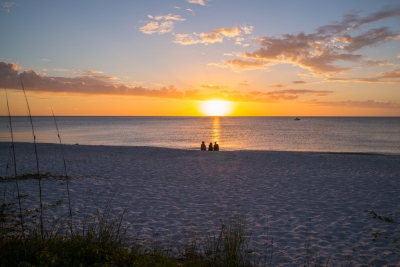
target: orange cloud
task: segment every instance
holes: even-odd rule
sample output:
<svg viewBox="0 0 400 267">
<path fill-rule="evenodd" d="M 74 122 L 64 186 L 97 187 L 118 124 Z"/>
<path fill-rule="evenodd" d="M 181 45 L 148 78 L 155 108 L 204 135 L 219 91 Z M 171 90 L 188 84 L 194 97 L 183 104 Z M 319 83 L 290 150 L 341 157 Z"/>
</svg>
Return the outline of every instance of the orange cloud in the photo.
<svg viewBox="0 0 400 267">
<path fill-rule="evenodd" d="M 266 65 L 283 64 L 291 64 L 308 70 L 315 76 L 327 75 L 329 73 L 342 73 L 352 68 L 351 66 L 344 67 L 335 64 L 340 61 L 346 61 L 357 64 L 364 57 L 360 54 L 354 54 L 354 52 L 366 47 L 374 46 L 392 40 L 400 38 L 400 34 L 391 32 L 387 27 L 373 28 L 358 35 L 358 31 L 361 25 L 371 23 L 382 19 L 400 16 L 400 7 L 386 7 L 386 9 L 361 18 L 356 14 L 348 14 L 343 17 L 342 21 L 336 24 L 327 25 L 317 28 L 314 33 L 308 34 L 303 32 L 296 34 L 285 34 L 280 37 L 279 36 L 255 38 L 254 41 L 260 46 L 255 51 L 235 54 L 238 58 L 234 61 L 226 61 L 222 64 L 215 64 L 222 67 L 230 66 L 236 70 L 244 69 L 265 68 Z M 247 64 L 238 64 L 243 62 L 252 62 L 252 68 L 249 68 Z M 350 36 L 352 30 L 357 30 Z"/>
<path fill-rule="evenodd" d="M 391 101 L 377 101 L 373 100 L 359 101 L 354 101 L 350 100 L 346 101 L 335 101 L 337 102 L 321 101 L 313 100 L 311 101 L 301 102 L 309 105 L 318 106 L 332 106 L 337 107 L 358 108 L 379 108 L 400 109 L 400 105 L 395 102 Z"/>
<path fill-rule="evenodd" d="M 231 28 L 223 28 L 215 29 L 211 31 L 205 32 L 198 34 L 176 34 L 174 42 L 182 45 L 203 44 L 211 44 L 219 42 L 222 42 L 225 37 L 230 38 L 241 36 L 243 34 L 248 34 L 252 31 L 248 30 L 253 28 L 245 26 L 243 27 L 235 26 Z M 245 39 L 240 39 L 239 44 Z M 236 40 L 238 43 L 237 39 Z"/>
<path fill-rule="evenodd" d="M 182 21 L 186 20 L 179 15 L 167 14 L 169 15 L 162 15 L 156 16 L 148 15 L 148 18 L 153 19 L 156 21 L 151 21 L 149 22 L 145 25 L 139 28 L 139 31 L 146 34 L 152 34 L 156 33 L 160 34 L 164 34 L 172 31 L 174 26 L 174 22 L 178 21 Z M 160 19 L 162 22 L 159 23 Z"/>
<path fill-rule="evenodd" d="M 280 84 L 275 85 L 269 86 L 272 87 L 283 88 L 287 86 Z"/>
<path fill-rule="evenodd" d="M 201 88 L 207 89 L 218 90 L 227 88 L 227 86 L 221 86 L 209 84 L 210 85 L 201 85 Z"/>
<path fill-rule="evenodd" d="M 20 67 L 13 63 L 0 62 L 0 83 L 11 89 L 22 90 L 21 86 L 20 79 L 23 81 L 25 88 L 29 91 L 58 93 L 77 94 L 136 96 L 165 98 L 203 100 L 215 98 L 233 101 L 274 103 L 284 101 L 290 101 L 297 100 L 302 95 L 326 96 L 334 92 L 330 91 L 297 89 L 290 89 L 270 91 L 269 92 L 253 91 L 249 93 L 245 93 L 234 91 L 222 90 L 227 86 L 207 85 L 202 85 L 201 88 L 211 89 L 215 89 L 214 92 L 206 93 L 200 90 L 194 90 L 180 91 L 173 86 L 163 87 L 160 89 L 152 89 L 143 87 L 117 83 L 106 76 L 81 76 L 69 78 L 61 77 L 48 77 L 39 74 L 34 71 L 26 71 L 19 73 Z M 390 101 L 382 102 L 372 100 L 364 101 L 358 101 L 324 102 L 313 100 L 304 103 L 311 105 L 361 107 L 399 108 L 398 104 Z M 399 77 L 400 71 L 382 73 L 382 76 L 389 77 Z M 102 73 L 98 71 L 85 71 L 85 74 Z M 247 83 L 243 84 L 247 86 Z"/>
<path fill-rule="evenodd" d="M 267 63 L 263 61 L 253 60 L 247 60 L 236 59 L 232 60 L 228 60 L 221 63 L 210 63 L 209 65 L 213 66 L 224 67 L 224 68 L 229 67 L 237 71 L 247 70 L 260 69 L 266 69 L 269 64 L 265 64 Z"/>
<path fill-rule="evenodd" d="M 205 4 L 204 0 L 187 0 L 188 3 L 194 4 L 198 4 L 204 6 L 205 6 Z"/>
<path fill-rule="evenodd" d="M 326 79 L 327 81 L 340 82 L 355 82 L 376 83 L 400 83 L 400 69 L 395 69 L 397 70 L 391 70 L 386 72 L 382 72 L 377 75 L 378 76 L 372 77 L 368 77 L 348 78 L 339 78 L 331 77 Z"/>
<path fill-rule="evenodd" d="M 294 81 L 291 83 L 296 84 L 303 84 L 307 82 L 303 81 Z"/>
</svg>

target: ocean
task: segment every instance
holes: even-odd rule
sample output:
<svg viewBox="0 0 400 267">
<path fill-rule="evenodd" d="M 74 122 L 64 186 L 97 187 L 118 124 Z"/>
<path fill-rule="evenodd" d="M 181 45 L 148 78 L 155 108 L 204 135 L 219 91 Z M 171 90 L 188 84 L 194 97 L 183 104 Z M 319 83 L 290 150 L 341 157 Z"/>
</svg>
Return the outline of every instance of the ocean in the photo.
<svg viewBox="0 0 400 267">
<path fill-rule="evenodd" d="M 300 151 L 318 152 L 369 153 L 400 154 L 400 117 L 300 117 L 300 120 L 294 120 L 294 117 L 56 117 L 60 135 L 63 144 L 127 146 L 148 146 L 195 150 L 200 148 L 201 142 L 218 142 L 220 146 L 220 151 L 243 150 Z M 32 117 L 36 139 L 37 143 L 59 143 L 54 117 Z M 12 122 L 14 141 L 19 142 L 33 142 L 31 125 L 28 117 L 12 117 Z M 11 141 L 9 117 L 0 117 L 0 142 L 7 142 Z"/>
</svg>

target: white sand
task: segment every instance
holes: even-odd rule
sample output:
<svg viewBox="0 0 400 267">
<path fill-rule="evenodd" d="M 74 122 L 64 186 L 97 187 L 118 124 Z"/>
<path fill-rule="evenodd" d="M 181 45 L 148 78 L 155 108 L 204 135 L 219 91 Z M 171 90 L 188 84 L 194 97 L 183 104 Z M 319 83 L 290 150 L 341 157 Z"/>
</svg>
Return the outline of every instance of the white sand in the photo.
<svg viewBox="0 0 400 267">
<path fill-rule="evenodd" d="M 218 220 L 228 213 L 243 214 L 252 230 L 251 245 L 256 255 L 265 254 L 266 241 L 270 252 L 273 239 L 273 266 L 300 266 L 307 256 L 306 247 L 310 248 L 310 254 L 325 263 L 329 257 L 334 266 L 350 261 L 354 264 L 367 263 L 376 266 L 400 266 L 400 252 L 391 244 L 394 238 L 400 239 L 400 225 L 374 219 L 365 210 L 375 211 L 378 215 L 390 217 L 400 223 L 400 155 L 309 153 L 254 151 L 224 151 L 216 152 L 180 150 L 144 147 L 118 147 L 70 145 L 64 147 L 70 181 L 72 204 L 76 221 L 81 219 L 85 208 L 102 207 L 112 193 L 114 207 L 120 211 L 127 206 L 127 220 L 132 222 L 132 229 L 144 243 L 154 236 L 165 245 L 171 243 L 180 246 L 185 242 L 185 234 L 193 230 L 218 229 Z M 63 200 L 63 206 L 45 211 L 46 218 L 68 213 L 65 181 L 53 180 L 43 180 L 44 202 L 52 204 L 59 199 Z M 64 175 L 63 163 L 59 145 L 39 144 L 40 171 Z M 17 143 L 16 150 L 18 173 L 36 173 L 36 164 L 33 144 Z M 38 194 L 37 181 L 20 181 L 21 194 L 29 194 L 22 204 L 24 209 L 38 208 Z M 10 143 L 0 143 L 1 176 L 6 176 L 6 162 L 11 162 Z M 6 185 L 12 193 L 15 183 L 0 183 L 1 194 Z M 384 236 L 373 240 L 372 234 L 379 231 Z M 8 174 L 13 174 L 12 167 Z"/>
</svg>

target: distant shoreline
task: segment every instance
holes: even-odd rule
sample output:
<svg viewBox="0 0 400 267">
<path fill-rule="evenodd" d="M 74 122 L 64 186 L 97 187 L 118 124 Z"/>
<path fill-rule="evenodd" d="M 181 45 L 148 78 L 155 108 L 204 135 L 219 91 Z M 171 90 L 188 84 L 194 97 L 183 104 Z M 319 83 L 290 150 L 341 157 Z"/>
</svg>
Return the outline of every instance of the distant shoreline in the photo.
<svg viewBox="0 0 400 267">
<path fill-rule="evenodd" d="M 249 150 L 244 149 L 232 150 L 225 150 L 221 149 L 221 150 L 214 153 L 238 152 L 272 153 L 301 153 L 322 154 L 345 155 L 361 155 L 368 156 L 368 155 L 372 156 L 376 155 L 377 156 L 381 155 L 382 156 L 400 156 L 400 153 L 392 153 L 386 152 L 388 153 L 378 152 L 352 152 L 320 151 L 296 151 L 274 150 L 253 150 L 249 149 Z M 158 149 L 162 149 L 180 151 L 196 151 L 201 149 L 199 148 L 186 149 L 182 148 L 175 148 L 156 146 L 146 146 L 128 145 L 124 146 L 116 145 L 101 145 L 81 144 L 77 143 L 75 144 L 61 144 L 64 146 L 101 147 L 112 147 L 119 148 L 117 147 L 126 148 L 139 148 Z M 47 142 L 41 143 L 37 142 L 38 145 L 52 145 L 59 146 L 59 143 L 45 143 Z M 29 144 L 33 145 L 33 142 L 14 142 L 16 145 L 21 144 L 19 145 Z M 11 142 L 4 142 L 0 141 L 0 144 L 7 144 L 11 145 Z M 211 151 L 200 151 L 203 153 Z"/>
</svg>

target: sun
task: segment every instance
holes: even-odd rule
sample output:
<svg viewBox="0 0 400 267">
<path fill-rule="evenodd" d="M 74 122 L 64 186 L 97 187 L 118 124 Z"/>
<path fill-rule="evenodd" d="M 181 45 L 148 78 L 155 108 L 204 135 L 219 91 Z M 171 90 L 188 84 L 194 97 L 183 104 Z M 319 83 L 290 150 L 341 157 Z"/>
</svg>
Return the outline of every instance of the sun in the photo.
<svg viewBox="0 0 400 267">
<path fill-rule="evenodd" d="M 228 115 L 232 112 L 233 108 L 233 103 L 229 101 L 219 100 L 206 100 L 208 101 L 203 101 L 201 104 L 201 109 L 202 113 L 208 116 L 224 116 Z"/>
</svg>

